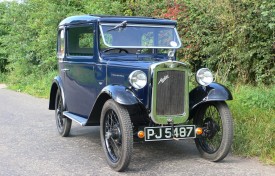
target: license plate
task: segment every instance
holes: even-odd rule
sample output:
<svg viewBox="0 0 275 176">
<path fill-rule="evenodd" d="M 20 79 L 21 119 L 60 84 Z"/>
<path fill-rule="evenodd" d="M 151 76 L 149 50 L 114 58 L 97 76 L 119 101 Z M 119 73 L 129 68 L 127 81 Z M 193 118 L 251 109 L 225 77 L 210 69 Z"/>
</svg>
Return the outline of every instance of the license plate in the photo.
<svg viewBox="0 0 275 176">
<path fill-rule="evenodd" d="M 145 141 L 150 141 L 167 140 L 171 140 L 175 138 L 178 139 L 195 138 L 196 136 L 195 129 L 195 125 L 184 125 L 180 126 L 174 126 L 174 137 L 172 134 L 172 127 L 170 126 L 149 127 L 145 127 L 144 129 L 145 131 Z"/>
</svg>

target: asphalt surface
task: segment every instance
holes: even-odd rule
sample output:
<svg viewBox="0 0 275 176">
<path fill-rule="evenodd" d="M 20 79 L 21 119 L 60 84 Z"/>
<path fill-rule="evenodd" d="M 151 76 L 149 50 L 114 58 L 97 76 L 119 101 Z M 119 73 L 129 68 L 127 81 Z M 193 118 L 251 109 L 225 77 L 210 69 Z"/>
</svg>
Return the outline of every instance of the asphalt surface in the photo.
<svg viewBox="0 0 275 176">
<path fill-rule="evenodd" d="M 100 142 L 99 127 L 82 127 L 73 122 L 71 132 L 69 137 L 63 138 L 58 135 L 55 124 L 54 112 L 48 110 L 48 100 L 36 98 L 28 95 L 4 89 L 4 85 L 0 85 L 0 175 L 26 175 L 30 176 L 47 175 L 127 175 L 148 175 L 152 176 L 159 175 L 207 175 L 211 176 L 216 175 L 250 175 L 248 176 L 261 175 L 266 176 L 271 175 L 275 176 L 275 166 L 266 166 L 255 159 L 246 159 L 230 155 L 221 162 L 217 163 L 210 162 L 205 160 L 200 157 L 193 140 L 189 140 L 158 142 L 134 143 L 134 150 L 131 162 L 127 171 L 123 173 L 118 173 L 109 168 L 105 160 L 103 151 Z"/>
</svg>

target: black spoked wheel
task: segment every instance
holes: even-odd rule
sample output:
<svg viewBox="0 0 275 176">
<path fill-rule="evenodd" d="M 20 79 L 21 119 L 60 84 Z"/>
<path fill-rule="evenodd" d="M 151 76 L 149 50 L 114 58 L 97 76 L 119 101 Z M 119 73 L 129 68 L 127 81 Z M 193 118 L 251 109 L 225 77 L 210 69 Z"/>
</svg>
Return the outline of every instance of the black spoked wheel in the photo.
<svg viewBox="0 0 275 176">
<path fill-rule="evenodd" d="M 71 119 L 68 118 L 63 115 L 64 108 L 63 106 L 63 102 L 60 90 L 58 90 L 56 95 L 55 108 L 55 114 L 57 129 L 59 133 L 62 137 L 67 137 L 69 134 L 71 127 Z"/>
<path fill-rule="evenodd" d="M 116 103 L 112 100 L 108 100 L 104 105 L 101 116 L 101 140 L 108 163 L 110 167 L 117 171 L 122 171 L 126 169 L 129 164 L 131 157 L 133 146 L 133 135 L 131 122 L 129 114 L 126 108 Z"/>
<path fill-rule="evenodd" d="M 229 152 L 230 148 L 232 144 L 233 136 L 233 124 L 231 114 L 229 108 L 225 102 L 210 102 L 200 106 L 197 111 L 194 121 L 194 124 L 198 126 L 203 128 L 203 134 L 201 138 L 196 138 L 195 141 L 197 147 L 202 156 L 203 157 L 211 161 L 219 161 L 225 158 Z"/>
</svg>

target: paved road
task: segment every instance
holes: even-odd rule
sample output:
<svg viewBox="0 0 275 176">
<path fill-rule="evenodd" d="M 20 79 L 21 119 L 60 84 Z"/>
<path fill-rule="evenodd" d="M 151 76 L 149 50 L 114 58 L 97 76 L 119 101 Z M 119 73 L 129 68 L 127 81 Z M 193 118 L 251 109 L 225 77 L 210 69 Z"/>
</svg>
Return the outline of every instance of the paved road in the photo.
<svg viewBox="0 0 275 176">
<path fill-rule="evenodd" d="M 134 154 L 128 170 L 123 173 L 118 173 L 111 170 L 105 161 L 104 154 L 100 144 L 99 131 L 99 127 L 82 127 L 74 123 L 69 137 L 63 138 L 58 135 L 55 127 L 54 112 L 47 110 L 48 106 L 48 100 L 35 98 L 31 96 L 11 91 L 3 88 L 0 88 L 0 175 L 26 175 L 30 176 L 35 175 L 110 175 L 148 175 L 152 176 L 159 175 L 207 175 L 211 176 L 216 175 L 250 175 L 261 175 L 266 176 L 271 175 L 275 175 L 275 166 L 265 166 L 254 159 L 244 159 L 237 157 L 229 156 L 222 162 L 218 163 L 214 163 L 201 159 L 192 140 L 160 142 L 134 143 Z"/>
</svg>

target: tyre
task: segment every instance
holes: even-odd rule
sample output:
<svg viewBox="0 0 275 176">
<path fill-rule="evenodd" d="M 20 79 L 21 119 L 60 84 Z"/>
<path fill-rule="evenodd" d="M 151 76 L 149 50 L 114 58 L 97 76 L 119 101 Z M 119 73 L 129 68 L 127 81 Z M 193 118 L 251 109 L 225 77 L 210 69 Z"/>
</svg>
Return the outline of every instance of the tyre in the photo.
<svg viewBox="0 0 275 176">
<path fill-rule="evenodd" d="M 101 115 L 100 127 L 100 131 L 101 141 L 107 161 L 110 167 L 116 171 L 124 171 L 128 166 L 130 162 L 131 157 L 133 148 L 133 132 L 130 117 L 128 110 L 124 107 L 118 104 L 111 99 L 106 102 L 103 107 Z"/>
<path fill-rule="evenodd" d="M 63 115 L 63 112 L 65 108 L 63 106 L 63 101 L 61 93 L 59 89 L 58 90 L 56 94 L 55 105 L 55 117 L 56 121 L 57 129 L 59 133 L 62 137 L 67 137 L 69 134 L 71 127 L 72 120 L 68 118 Z"/>
<path fill-rule="evenodd" d="M 203 128 L 203 133 L 201 137 L 195 139 L 196 146 L 202 157 L 208 160 L 217 162 L 225 158 L 229 152 L 232 144 L 233 136 L 233 123 L 231 114 L 229 108 L 225 102 L 209 102 L 202 105 L 197 109 L 196 114 L 194 118 L 194 124 L 198 126 Z"/>
</svg>

